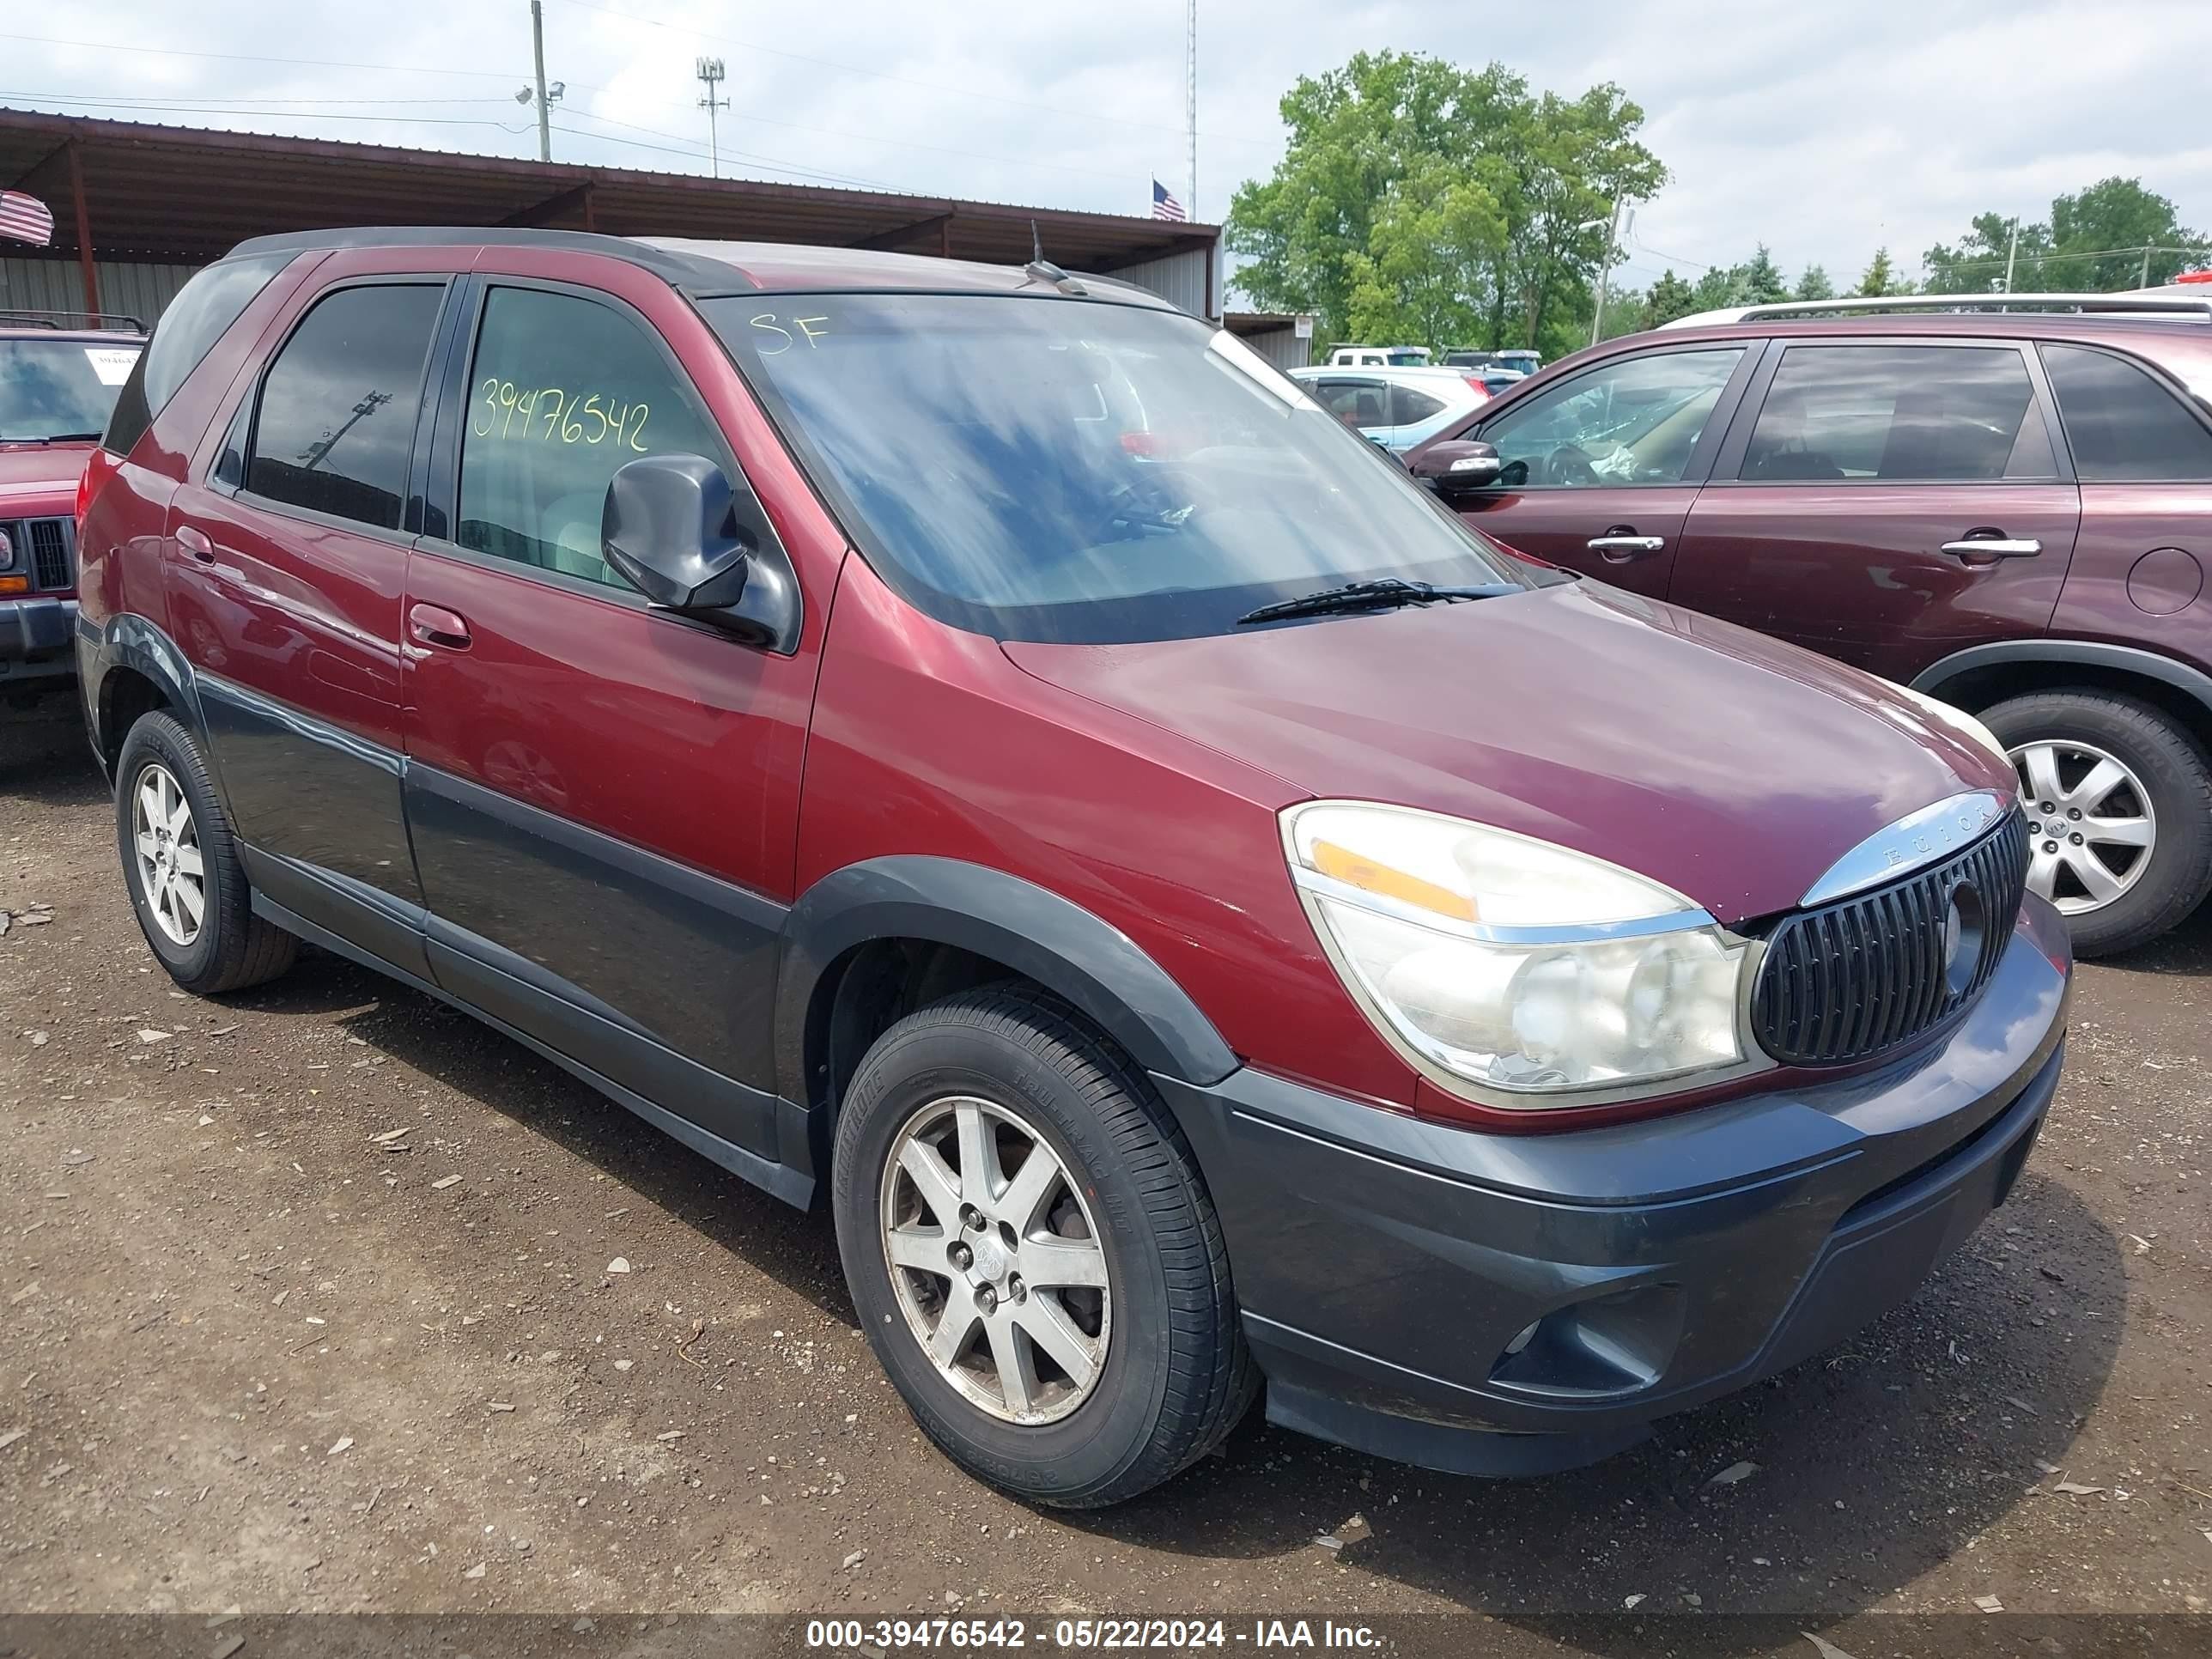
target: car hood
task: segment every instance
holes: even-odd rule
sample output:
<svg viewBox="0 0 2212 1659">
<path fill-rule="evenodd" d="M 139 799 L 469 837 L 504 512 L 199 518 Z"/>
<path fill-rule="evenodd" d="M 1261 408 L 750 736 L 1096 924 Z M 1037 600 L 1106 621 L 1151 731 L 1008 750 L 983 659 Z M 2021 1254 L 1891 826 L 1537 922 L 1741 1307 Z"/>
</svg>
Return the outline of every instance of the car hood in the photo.
<svg viewBox="0 0 2212 1659">
<path fill-rule="evenodd" d="M 1124 645 L 1007 644 L 1011 660 L 1045 682 L 1138 716 L 1273 773 L 1304 795 L 1401 803 L 1520 832 L 1600 857 L 1666 883 L 1726 922 L 1790 909 L 1844 854 L 1909 814 L 1967 789 L 2014 790 L 2010 768 L 1880 679 L 1725 623 L 1589 581 L 1571 581 L 1486 601 L 1411 608 L 1212 637 Z"/>
<path fill-rule="evenodd" d="M 65 515 L 73 511 L 76 489 L 94 445 L 85 442 L 61 444 L 0 444 L 0 517 Z"/>
</svg>

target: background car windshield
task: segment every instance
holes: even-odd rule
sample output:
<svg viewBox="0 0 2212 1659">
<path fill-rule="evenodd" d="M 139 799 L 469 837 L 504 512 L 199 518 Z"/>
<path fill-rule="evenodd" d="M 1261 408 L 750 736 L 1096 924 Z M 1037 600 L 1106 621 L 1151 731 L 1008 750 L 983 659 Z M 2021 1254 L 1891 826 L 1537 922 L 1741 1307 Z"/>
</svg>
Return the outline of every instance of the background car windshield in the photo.
<svg viewBox="0 0 2212 1659">
<path fill-rule="evenodd" d="M 1466 531 L 1401 471 L 1234 339 L 1179 314 L 1133 306 L 1006 296 L 809 295 L 708 300 L 703 309 L 764 391 L 822 483 L 844 496 L 871 560 L 908 600 L 954 625 L 1007 639 L 1102 642 L 1219 634 L 1255 606 L 1352 580 L 1391 577 L 1454 584 L 1544 580 Z"/>
<path fill-rule="evenodd" d="M 105 430 L 119 392 L 138 356 L 138 347 L 65 340 L 0 340 L 0 441 L 48 439 L 63 436 L 96 438 Z"/>
</svg>

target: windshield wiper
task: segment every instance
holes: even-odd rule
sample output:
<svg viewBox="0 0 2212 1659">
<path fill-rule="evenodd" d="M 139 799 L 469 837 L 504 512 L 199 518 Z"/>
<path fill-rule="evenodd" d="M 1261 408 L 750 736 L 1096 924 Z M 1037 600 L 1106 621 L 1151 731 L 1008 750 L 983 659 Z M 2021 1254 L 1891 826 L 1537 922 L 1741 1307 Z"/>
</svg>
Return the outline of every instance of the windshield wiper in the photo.
<svg viewBox="0 0 2212 1659">
<path fill-rule="evenodd" d="M 13 443 L 33 443 L 47 444 L 81 441 L 96 441 L 104 435 L 100 432 L 12 434 L 0 434 L 0 442 Z"/>
<path fill-rule="evenodd" d="M 1432 602 L 1488 599 L 1521 591 L 1519 584 L 1503 583 L 1463 586 L 1445 586 L 1387 578 L 1343 585 L 1258 607 L 1236 619 L 1242 625 L 1303 616 L 1352 612 Z"/>
</svg>

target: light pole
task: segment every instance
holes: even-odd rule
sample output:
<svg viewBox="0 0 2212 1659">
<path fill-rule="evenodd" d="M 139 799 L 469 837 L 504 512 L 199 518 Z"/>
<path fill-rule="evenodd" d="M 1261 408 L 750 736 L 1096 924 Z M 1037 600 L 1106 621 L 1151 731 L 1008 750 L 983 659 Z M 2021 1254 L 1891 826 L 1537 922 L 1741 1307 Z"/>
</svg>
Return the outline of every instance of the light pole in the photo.
<svg viewBox="0 0 2212 1659">
<path fill-rule="evenodd" d="M 718 108 L 729 106 L 729 100 L 717 97 L 717 88 L 725 78 L 725 65 L 722 58 L 701 57 L 696 60 L 696 75 L 704 88 L 704 95 L 697 101 L 708 113 L 710 133 L 710 173 L 719 178 L 719 157 L 716 113 Z"/>
<path fill-rule="evenodd" d="M 1575 228 L 1576 234 L 1603 226 L 1607 230 L 1607 240 L 1596 286 L 1590 344 L 1598 343 L 1608 287 L 1610 266 L 1614 254 L 1622 199 L 1615 198 L 1609 218 L 1587 220 Z"/>
</svg>

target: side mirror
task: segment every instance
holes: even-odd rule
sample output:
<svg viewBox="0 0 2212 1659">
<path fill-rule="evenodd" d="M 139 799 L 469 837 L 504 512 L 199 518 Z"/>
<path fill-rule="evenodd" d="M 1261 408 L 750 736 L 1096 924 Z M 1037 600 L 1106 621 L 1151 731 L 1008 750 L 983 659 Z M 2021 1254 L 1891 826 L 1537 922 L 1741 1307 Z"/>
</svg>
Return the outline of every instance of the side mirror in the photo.
<svg viewBox="0 0 2212 1659">
<path fill-rule="evenodd" d="M 1473 493 L 1492 487 L 1499 481 L 1502 466 L 1498 453 L 1490 443 L 1476 441 L 1455 441 L 1435 443 L 1413 459 L 1410 471 L 1443 495 Z"/>
<path fill-rule="evenodd" d="M 653 455 L 629 462 L 617 470 L 608 486 L 602 514 L 603 555 L 611 568 L 656 604 L 679 611 L 717 611 L 736 605 L 744 594 L 750 567 L 749 544 L 738 535 L 732 483 L 717 464 L 696 454 Z"/>
</svg>

